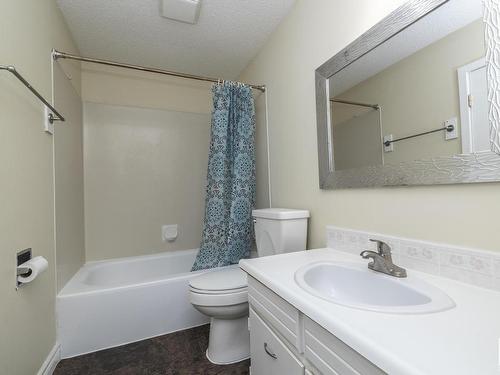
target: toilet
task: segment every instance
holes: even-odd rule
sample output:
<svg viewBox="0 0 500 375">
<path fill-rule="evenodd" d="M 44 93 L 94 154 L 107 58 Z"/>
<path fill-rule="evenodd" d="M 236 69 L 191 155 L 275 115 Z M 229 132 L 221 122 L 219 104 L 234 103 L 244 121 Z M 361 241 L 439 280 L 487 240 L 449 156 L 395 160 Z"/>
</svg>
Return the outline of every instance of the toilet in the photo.
<svg viewBox="0 0 500 375">
<path fill-rule="evenodd" d="M 248 306 L 246 273 L 236 265 L 226 267 L 208 272 L 190 280 L 190 301 L 197 310 L 211 318 L 210 328 L 209 343 L 206 355 L 210 362 L 217 364 L 230 364 L 247 359 L 250 355 L 250 344 L 248 326 Z M 270 208 L 268 209 L 252 210 L 258 257 L 298 251 L 306 250 L 308 211 L 304 210 Z"/>
</svg>

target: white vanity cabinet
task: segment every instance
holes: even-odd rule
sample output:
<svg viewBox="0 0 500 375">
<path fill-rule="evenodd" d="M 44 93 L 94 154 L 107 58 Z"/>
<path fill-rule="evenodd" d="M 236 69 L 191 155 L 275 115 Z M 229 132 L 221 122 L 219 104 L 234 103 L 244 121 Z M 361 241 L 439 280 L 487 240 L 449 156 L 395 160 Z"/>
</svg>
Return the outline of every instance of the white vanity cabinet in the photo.
<svg viewBox="0 0 500 375">
<path fill-rule="evenodd" d="M 250 309 L 249 323 L 251 350 L 251 375 L 381 375 L 385 373 L 365 358 L 302 313 L 257 280 L 248 276 L 248 289 Z"/>
<path fill-rule="evenodd" d="M 252 365 L 251 363 L 252 374 L 267 375 L 278 375 L 282 374 L 293 375 L 304 375 L 304 365 L 300 360 L 274 332 L 264 320 L 251 308 L 250 312 L 251 340 L 250 338 Z"/>
</svg>

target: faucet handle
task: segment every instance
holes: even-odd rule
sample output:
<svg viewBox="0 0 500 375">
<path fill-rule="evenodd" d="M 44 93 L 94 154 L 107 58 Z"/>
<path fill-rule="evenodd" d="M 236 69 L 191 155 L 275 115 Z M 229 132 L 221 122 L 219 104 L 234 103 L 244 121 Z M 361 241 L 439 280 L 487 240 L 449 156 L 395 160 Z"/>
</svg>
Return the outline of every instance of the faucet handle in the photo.
<svg viewBox="0 0 500 375">
<path fill-rule="evenodd" d="M 375 242 L 377 245 L 377 250 L 379 254 L 383 256 L 392 254 L 391 253 L 391 248 L 388 244 L 383 241 L 375 239 L 370 239 L 371 242 Z"/>
</svg>

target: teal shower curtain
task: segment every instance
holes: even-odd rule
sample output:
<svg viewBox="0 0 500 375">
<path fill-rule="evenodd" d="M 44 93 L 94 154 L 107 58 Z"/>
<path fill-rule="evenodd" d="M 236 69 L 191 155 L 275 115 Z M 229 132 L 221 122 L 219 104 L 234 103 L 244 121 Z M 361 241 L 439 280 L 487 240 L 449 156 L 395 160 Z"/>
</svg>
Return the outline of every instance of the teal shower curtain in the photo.
<svg viewBox="0 0 500 375">
<path fill-rule="evenodd" d="M 253 237 L 253 225 L 251 213 L 255 203 L 255 113 L 252 89 L 248 86 L 234 82 L 225 82 L 213 85 L 213 107 L 211 127 L 211 137 L 208 166 L 204 226 L 200 249 L 192 269 L 197 270 L 224 266 L 237 263 L 241 259 L 249 256 Z"/>
</svg>

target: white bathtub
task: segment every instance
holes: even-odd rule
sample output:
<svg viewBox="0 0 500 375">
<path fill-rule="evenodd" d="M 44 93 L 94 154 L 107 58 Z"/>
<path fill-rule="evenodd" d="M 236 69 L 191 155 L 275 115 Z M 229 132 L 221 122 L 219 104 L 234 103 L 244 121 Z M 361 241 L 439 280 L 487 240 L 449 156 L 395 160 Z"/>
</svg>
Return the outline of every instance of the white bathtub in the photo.
<svg viewBox="0 0 500 375">
<path fill-rule="evenodd" d="M 99 262 L 90 262 L 80 269 L 57 296 L 58 337 L 61 347 L 62 359 L 128 343 L 196 326 L 208 323 L 209 319 L 193 308 L 188 299 L 188 279 L 205 271 L 189 272 L 198 250 L 186 250 L 147 256 L 125 258 Z"/>
</svg>

